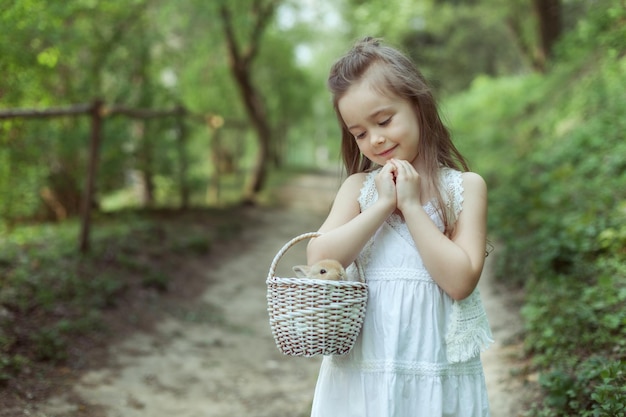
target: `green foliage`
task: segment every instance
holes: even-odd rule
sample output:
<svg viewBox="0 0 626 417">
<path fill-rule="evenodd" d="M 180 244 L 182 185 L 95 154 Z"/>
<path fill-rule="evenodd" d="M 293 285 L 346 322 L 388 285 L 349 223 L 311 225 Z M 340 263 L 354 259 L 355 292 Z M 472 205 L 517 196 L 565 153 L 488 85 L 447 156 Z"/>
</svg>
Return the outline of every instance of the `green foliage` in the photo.
<svg viewBox="0 0 626 417">
<path fill-rule="evenodd" d="M 544 400 L 529 412 L 536 416 L 620 416 L 626 413 L 626 283 L 626 142 L 623 137 L 626 126 L 626 91 L 623 87 L 626 62 L 625 10 L 621 1 L 609 0 L 590 12 L 588 17 L 557 46 L 557 58 L 548 74 L 496 79 L 478 78 L 469 92 L 448 101 L 446 106 L 460 147 L 473 163 L 474 169 L 484 174 L 490 187 L 490 231 L 502 245 L 499 255 L 498 276 L 513 284 L 524 285 L 527 298 L 522 312 L 526 325 L 525 347 L 541 375 L 540 384 Z"/>
<path fill-rule="evenodd" d="M 28 365 L 30 361 L 22 355 L 17 354 L 12 356 L 0 355 L 0 386 L 6 383 L 17 375 Z M 2 335 L 0 335 L 0 342 L 2 342 Z"/>
<path fill-rule="evenodd" d="M 528 66 L 518 49 L 507 25 L 508 19 L 504 14 L 515 6 L 509 3 L 504 8 L 502 4 L 491 5 L 486 2 L 461 2 L 457 4 L 441 4 L 433 2 L 418 14 L 413 10 L 415 22 L 410 30 L 406 31 L 401 40 L 424 74 L 435 86 L 438 94 L 458 92 L 468 87 L 473 79 L 480 75 L 495 76 L 522 72 L 528 70 Z M 525 18 L 526 23 L 530 24 L 533 19 Z"/>
<path fill-rule="evenodd" d="M 581 274 L 555 277 L 542 281 L 532 280 L 527 287 L 530 296 L 522 311 L 528 332 L 526 343 L 529 352 L 534 354 L 535 363 L 544 368 L 549 368 L 554 364 L 562 364 L 569 365 L 568 361 L 596 352 L 606 351 L 621 355 L 626 354 L 626 343 L 623 339 L 626 335 L 626 312 L 623 308 L 626 302 L 626 284 L 623 279 L 624 267 L 611 269 L 605 266 L 590 272 L 586 277 Z M 572 329 L 584 329 L 584 331 L 572 331 Z M 596 274 L 605 274 L 596 279 Z"/>
<path fill-rule="evenodd" d="M 0 39 L 0 98 L 3 108 L 34 108 L 59 107 L 102 99 L 107 106 L 120 105 L 132 108 L 170 109 L 179 104 L 195 113 L 186 119 L 187 136 L 183 145 L 178 137 L 179 128 L 173 118 L 140 120 L 119 116 L 105 117 L 96 184 L 96 203 L 103 199 L 108 208 L 122 202 L 132 206 L 172 206 L 180 203 L 181 173 L 185 167 L 193 204 L 206 205 L 206 187 L 215 175 L 210 154 L 212 135 L 202 115 L 221 115 L 225 120 L 223 146 L 228 148 L 236 162 L 237 174 L 246 175 L 256 150 L 237 82 L 230 69 L 219 8 L 220 2 L 185 0 L 171 4 L 165 2 L 108 0 L 99 2 L 71 0 L 51 5 L 41 0 L 8 2 L 0 11 L 0 23 L 6 35 Z M 61 219 L 78 215 L 87 169 L 90 128 L 87 116 L 37 120 L 0 120 L 0 221 L 3 228 L 26 220 Z M 309 72 L 295 62 L 293 29 L 283 30 L 270 21 L 269 29 L 260 41 L 259 52 L 254 56 L 253 79 L 267 108 L 266 115 L 274 131 L 272 147 L 278 157 L 285 155 L 292 128 L 297 127 L 310 112 L 313 94 L 323 85 L 312 85 Z M 239 40 L 249 39 L 253 30 L 254 7 L 258 2 L 243 0 L 223 3 L 234 9 L 234 30 Z M 244 40 L 239 51 L 244 53 L 251 45 Z M 151 193 L 140 191 L 152 185 Z M 116 198 L 133 193 L 134 198 Z M 118 199 L 111 205 L 109 195 Z"/>
<path fill-rule="evenodd" d="M 626 417 L 626 362 L 617 360 L 607 360 L 601 357 L 592 356 L 568 370 L 554 370 L 542 375 L 539 382 L 542 388 L 548 393 L 543 406 L 534 405 L 530 412 L 538 417 L 576 416 L 587 417 Z"/>
</svg>

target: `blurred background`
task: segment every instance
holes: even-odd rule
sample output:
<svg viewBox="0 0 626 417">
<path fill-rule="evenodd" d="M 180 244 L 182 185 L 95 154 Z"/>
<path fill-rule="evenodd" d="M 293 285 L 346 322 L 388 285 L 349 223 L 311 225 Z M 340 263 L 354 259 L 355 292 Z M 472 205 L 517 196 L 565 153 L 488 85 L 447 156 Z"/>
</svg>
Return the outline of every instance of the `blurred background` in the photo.
<svg viewBox="0 0 626 417">
<path fill-rule="evenodd" d="M 62 271 L 62 260 L 84 263 L 72 238 L 92 222 L 117 221 L 104 235 L 93 235 L 93 251 L 105 250 L 107 239 L 150 241 L 150 212 L 214 209 L 223 233 L 237 233 L 221 209 L 245 204 L 272 205 L 272 189 L 300 172 L 325 171 L 340 176 L 339 132 L 325 83 L 329 65 L 361 36 L 378 36 L 408 52 L 434 86 L 444 117 L 460 150 L 490 187 L 490 236 L 497 248 L 497 280 L 523 291 L 524 345 L 530 372 L 540 372 L 541 399 L 531 412 L 538 416 L 617 416 L 626 413 L 626 2 L 622 0 L 177 0 L 65 0 L 0 0 L 0 308 L 0 381 L 9 381 L 38 355 L 17 350 L 20 344 L 61 341 L 68 332 L 61 326 L 37 337 L 20 335 L 15 328 L 16 318 L 51 308 L 56 297 L 50 271 Z M 115 293 L 123 285 L 110 276 L 95 287 L 73 292 Z M 204 250 L 210 243 L 190 234 L 186 241 L 174 240 L 181 251 Z M 63 345 L 40 354 L 42 360 L 63 360 Z M 80 271 L 64 285 L 79 288 Z M 155 275 L 149 283 L 157 286 L 165 278 Z"/>
</svg>

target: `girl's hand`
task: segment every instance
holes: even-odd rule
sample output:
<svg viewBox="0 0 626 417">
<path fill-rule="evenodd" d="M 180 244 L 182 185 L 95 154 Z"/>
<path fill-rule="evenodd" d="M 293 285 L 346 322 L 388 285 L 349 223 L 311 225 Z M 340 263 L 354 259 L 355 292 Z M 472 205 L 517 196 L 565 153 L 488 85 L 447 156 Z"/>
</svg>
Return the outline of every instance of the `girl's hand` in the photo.
<svg viewBox="0 0 626 417">
<path fill-rule="evenodd" d="M 402 160 L 397 160 L 393 159 L 390 163 L 395 167 L 396 179 L 395 177 L 396 195 L 396 200 L 397 208 L 402 212 L 416 206 L 421 206 L 420 197 L 420 176 L 413 166 L 408 161 Z"/>
<path fill-rule="evenodd" d="M 395 176 L 396 178 L 396 167 L 391 163 L 386 163 L 375 177 L 375 183 L 378 194 L 378 201 L 388 206 L 391 212 L 396 209 L 397 204 Z"/>
</svg>

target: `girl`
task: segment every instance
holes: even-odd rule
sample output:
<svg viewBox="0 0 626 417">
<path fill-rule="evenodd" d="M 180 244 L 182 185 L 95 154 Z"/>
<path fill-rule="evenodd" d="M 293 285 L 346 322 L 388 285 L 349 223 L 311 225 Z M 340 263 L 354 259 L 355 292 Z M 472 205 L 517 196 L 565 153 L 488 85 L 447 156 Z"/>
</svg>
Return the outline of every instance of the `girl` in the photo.
<svg viewBox="0 0 626 417">
<path fill-rule="evenodd" d="M 340 188 L 327 218 L 319 230 L 322 235 L 310 241 L 307 250 L 309 264 L 325 258 L 336 258 L 345 266 L 357 267 L 369 286 L 369 297 L 362 331 L 349 355 L 324 357 L 312 408 L 312 417 L 435 417 L 444 416 L 467 417 L 489 416 L 489 411 L 480 352 L 491 340 L 491 333 L 476 287 L 483 267 L 486 244 L 487 191 L 485 183 L 479 175 L 469 172 L 466 162 L 454 145 L 438 114 L 434 98 L 422 75 L 405 55 L 375 39 L 367 38 L 358 43 L 332 67 L 328 82 L 342 132 L 342 154 L 349 176 Z"/>
</svg>

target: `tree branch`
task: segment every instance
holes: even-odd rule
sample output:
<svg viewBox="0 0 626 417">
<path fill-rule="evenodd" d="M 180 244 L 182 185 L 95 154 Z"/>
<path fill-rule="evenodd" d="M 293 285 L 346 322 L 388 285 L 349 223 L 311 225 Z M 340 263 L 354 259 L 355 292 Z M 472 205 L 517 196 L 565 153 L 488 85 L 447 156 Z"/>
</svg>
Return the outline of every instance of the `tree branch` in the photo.
<svg viewBox="0 0 626 417">
<path fill-rule="evenodd" d="M 229 51 L 230 56 L 231 64 L 234 68 L 240 64 L 241 57 L 238 44 L 235 35 L 232 23 L 232 18 L 230 10 L 225 4 L 222 4 L 220 8 L 220 14 L 222 19 L 223 28 L 226 39 L 227 47 Z"/>
<path fill-rule="evenodd" d="M 272 0 L 264 4 L 263 0 L 254 0 L 252 7 L 252 14 L 256 17 L 252 31 L 250 34 L 250 39 L 249 48 L 244 57 L 245 60 L 249 62 L 253 60 L 257 54 L 259 49 L 261 35 L 262 35 L 278 4 L 278 0 Z"/>
</svg>

